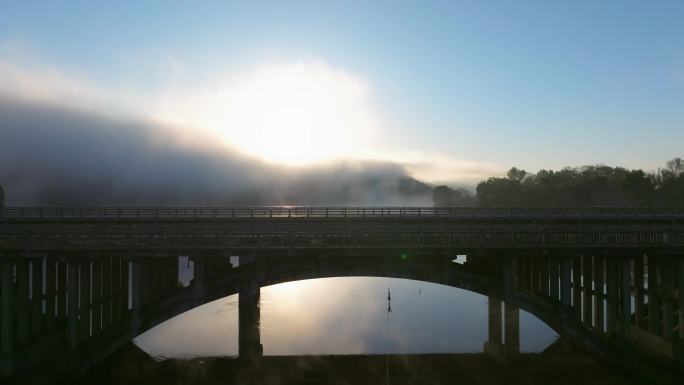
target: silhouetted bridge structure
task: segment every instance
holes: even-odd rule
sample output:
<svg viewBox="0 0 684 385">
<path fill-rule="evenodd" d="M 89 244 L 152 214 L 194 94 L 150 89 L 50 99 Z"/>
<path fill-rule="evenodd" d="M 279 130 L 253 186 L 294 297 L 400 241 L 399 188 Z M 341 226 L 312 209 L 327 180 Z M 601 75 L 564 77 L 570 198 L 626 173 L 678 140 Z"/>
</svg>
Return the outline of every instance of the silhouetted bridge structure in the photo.
<svg viewBox="0 0 684 385">
<path fill-rule="evenodd" d="M 249 208 L 8 208 L 0 211 L 2 230 L 0 234 L 0 248 L 6 252 L 90 250 L 108 251 L 125 250 L 135 253 L 152 251 L 163 254 L 172 251 L 188 253 L 213 250 L 231 255 L 243 255 L 254 250 L 261 254 L 269 249 L 278 254 L 290 251 L 301 253 L 308 249 L 315 253 L 328 252 L 363 253 L 371 249 L 397 249 L 426 254 L 442 253 L 453 254 L 454 250 L 467 251 L 495 248 L 562 248 L 636 248 L 667 251 L 684 247 L 684 209 L 660 208 L 359 208 L 256 207 Z"/>
<path fill-rule="evenodd" d="M 37 367 L 51 365 L 78 374 L 146 330 L 178 314 L 215 299 L 239 293 L 240 355 L 253 361 L 261 355 L 259 332 L 259 290 L 262 286 L 302 279 L 343 276 L 376 276 L 414 279 L 454 286 L 490 297 L 490 329 L 485 351 L 499 357 L 517 353 L 517 309 L 527 310 L 577 345 L 603 359 L 634 367 L 650 362 L 671 367 L 683 367 L 684 315 L 684 210 L 669 208 L 350 208 L 256 207 L 252 208 L 8 208 L 0 210 L 0 361 L 3 374 L 12 375 Z M 189 256 L 194 263 L 194 277 L 189 287 L 179 287 L 178 256 Z M 451 262 L 459 254 L 469 255 L 465 265 Z M 239 267 L 230 265 L 229 256 L 239 256 Z"/>
</svg>

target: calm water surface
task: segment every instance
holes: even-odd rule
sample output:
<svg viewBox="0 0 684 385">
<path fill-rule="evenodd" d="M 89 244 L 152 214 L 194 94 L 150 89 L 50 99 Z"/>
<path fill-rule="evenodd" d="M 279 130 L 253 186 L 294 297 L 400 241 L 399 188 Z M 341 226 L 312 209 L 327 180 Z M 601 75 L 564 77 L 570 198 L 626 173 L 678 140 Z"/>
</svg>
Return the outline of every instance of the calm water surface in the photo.
<svg viewBox="0 0 684 385">
<path fill-rule="evenodd" d="M 360 277 L 344 277 L 307 280 L 270 286 L 261 289 L 261 341 L 265 355 L 392 354 L 453 353 L 482 352 L 487 337 L 488 313 L 487 297 L 452 287 L 403 279 Z M 233 295 L 207 304 L 180 315 L 152 329 L 135 339 L 135 344 L 151 356 L 169 358 L 183 358 L 201 356 L 238 356 L 238 295 Z M 530 314 L 520 311 L 520 348 L 522 352 L 541 352 L 559 337 L 554 331 Z M 392 301 L 388 304 L 388 288 Z"/>
</svg>

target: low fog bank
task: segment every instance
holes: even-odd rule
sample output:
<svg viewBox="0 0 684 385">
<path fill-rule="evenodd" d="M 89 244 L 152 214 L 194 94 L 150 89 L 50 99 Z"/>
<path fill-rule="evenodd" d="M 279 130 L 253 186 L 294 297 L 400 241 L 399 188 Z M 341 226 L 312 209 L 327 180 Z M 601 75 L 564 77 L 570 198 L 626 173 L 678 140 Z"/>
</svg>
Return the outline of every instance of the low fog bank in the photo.
<svg viewBox="0 0 684 385">
<path fill-rule="evenodd" d="M 97 114 L 57 106 L 0 98 L 0 183 L 7 190 L 6 205 L 11 206 L 44 205 L 114 206 L 137 205 L 155 206 L 182 205 L 409 205 L 432 205 L 432 188 L 410 177 L 400 165 L 376 162 L 343 162 L 314 167 L 283 167 L 267 164 L 212 143 L 211 137 L 188 141 L 179 139 L 178 130 L 140 121 L 126 121 Z"/>
</svg>

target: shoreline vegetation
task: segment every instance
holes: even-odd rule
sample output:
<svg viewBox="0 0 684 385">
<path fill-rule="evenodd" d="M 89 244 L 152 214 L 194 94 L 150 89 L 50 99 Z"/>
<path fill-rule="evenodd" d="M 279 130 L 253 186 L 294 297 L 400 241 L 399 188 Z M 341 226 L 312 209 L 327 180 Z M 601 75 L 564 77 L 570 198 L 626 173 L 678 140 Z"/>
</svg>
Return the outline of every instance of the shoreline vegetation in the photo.
<svg viewBox="0 0 684 385">
<path fill-rule="evenodd" d="M 665 167 L 652 172 L 646 172 L 639 169 L 629 170 L 625 168 L 595 165 L 576 167 L 567 167 L 557 171 L 543 169 L 534 174 L 514 167 L 509 170 L 506 177 L 491 177 L 477 185 L 474 195 L 470 190 L 463 188 L 454 189 L 444 185 L 435 187 L 433 194 L 433 202 L 435 206 L 594 206 L 604 205 L 619 206 L 645 205 L 684 206 L 684 159 L 677 157 L 667 162 Z"/>
<path fill-rule="evenodd" d="M 319 176 L 303 182 L 294 190 L 287 189 L 281 194 L 266 194 L 254 191 L 250 194 L 229 194 L 217 202 L 211 199 L 202 199 L 204 205 L 345 205 L 338 202 L 353 202 L 359 191 L 376 196 L 373 201 L 384 202 L 383 197 L 392 197 L 392 202 L 410 201 L 420 198 L 427 203 L 431 195 L 433 206 L 449 206 L 684 206 L 684 159 L 677 157 L 667 162 L 665 166 L 653 172 L 602 165 L 591 165 L 576 167 L 567 167 L 560 170 L 542 169 L 535 174 L 512 166 L 505 177 L 491 177 L 477 184 L 474 190 L 462 187 L 454 188 L 443 185 L 433 187 L 408 175 L 358 174 L 349 177 L 346 184 L 341 184 L 339 189 L 331 189 L 329 178 Z M 96 188 L 89 192 L 90 199 L 81 199 L 85 191 L 81 187 L 88 184 L 86 180 L 81 184 L 47 184 L 47 188 L 39 189 L 38 200 L 28 200 L 34 205 L 78 206 L 124 205 L 128 200 L 109 189 Z M 131 205 L 148 205 L 152 202 L 168 206 L 174 205 L 173 193 L 170 198 L 153 189 L 147 189 L 144 199 L 137 199 L 135 193 L 141 193 L 133 186 L 129 186 L 129 194 L 124 196 L 133 197 Z M 7 204 L 7 192 L 0 183 L 0 208 Z M 179 202 L 174 204 L 192 205 L 193 197 L 187 197 L 191 202 Z M 337 191 L 333 197 L 325 193 L 332 190 Z M 203 189 L 199 187 L 192 191 L 201 193 Z"/>
</svg>

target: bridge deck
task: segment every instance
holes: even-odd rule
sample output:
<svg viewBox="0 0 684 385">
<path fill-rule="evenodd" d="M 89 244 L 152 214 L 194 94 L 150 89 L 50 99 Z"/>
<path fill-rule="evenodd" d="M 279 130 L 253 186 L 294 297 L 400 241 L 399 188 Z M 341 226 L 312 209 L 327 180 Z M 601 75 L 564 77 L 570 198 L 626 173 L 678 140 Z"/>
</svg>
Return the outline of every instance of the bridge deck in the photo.
<svg viewBox="0 0 684 385">
<path fill-rule="evenodd" d="M 75 208 L 19 207 L 0 210 L 0 253 L 15 254 L 66 250 L 79 251 L 125 251 L 151 254 L 186 253 L 204 250 L 239 255 L 269 252 L 290 255 L 299 253 L 360 254 L 378 254 L 381 250 L 428 254 L 441 254 L 491 248 L 564 249 L 572 248 L 617 249 L 628 248 L 680 254 L 684 248 L 684 208 L 660 207 L 475 207 L 247 207 L 209 208 L 203 207 L 159 208 Z"/>
</svg>

